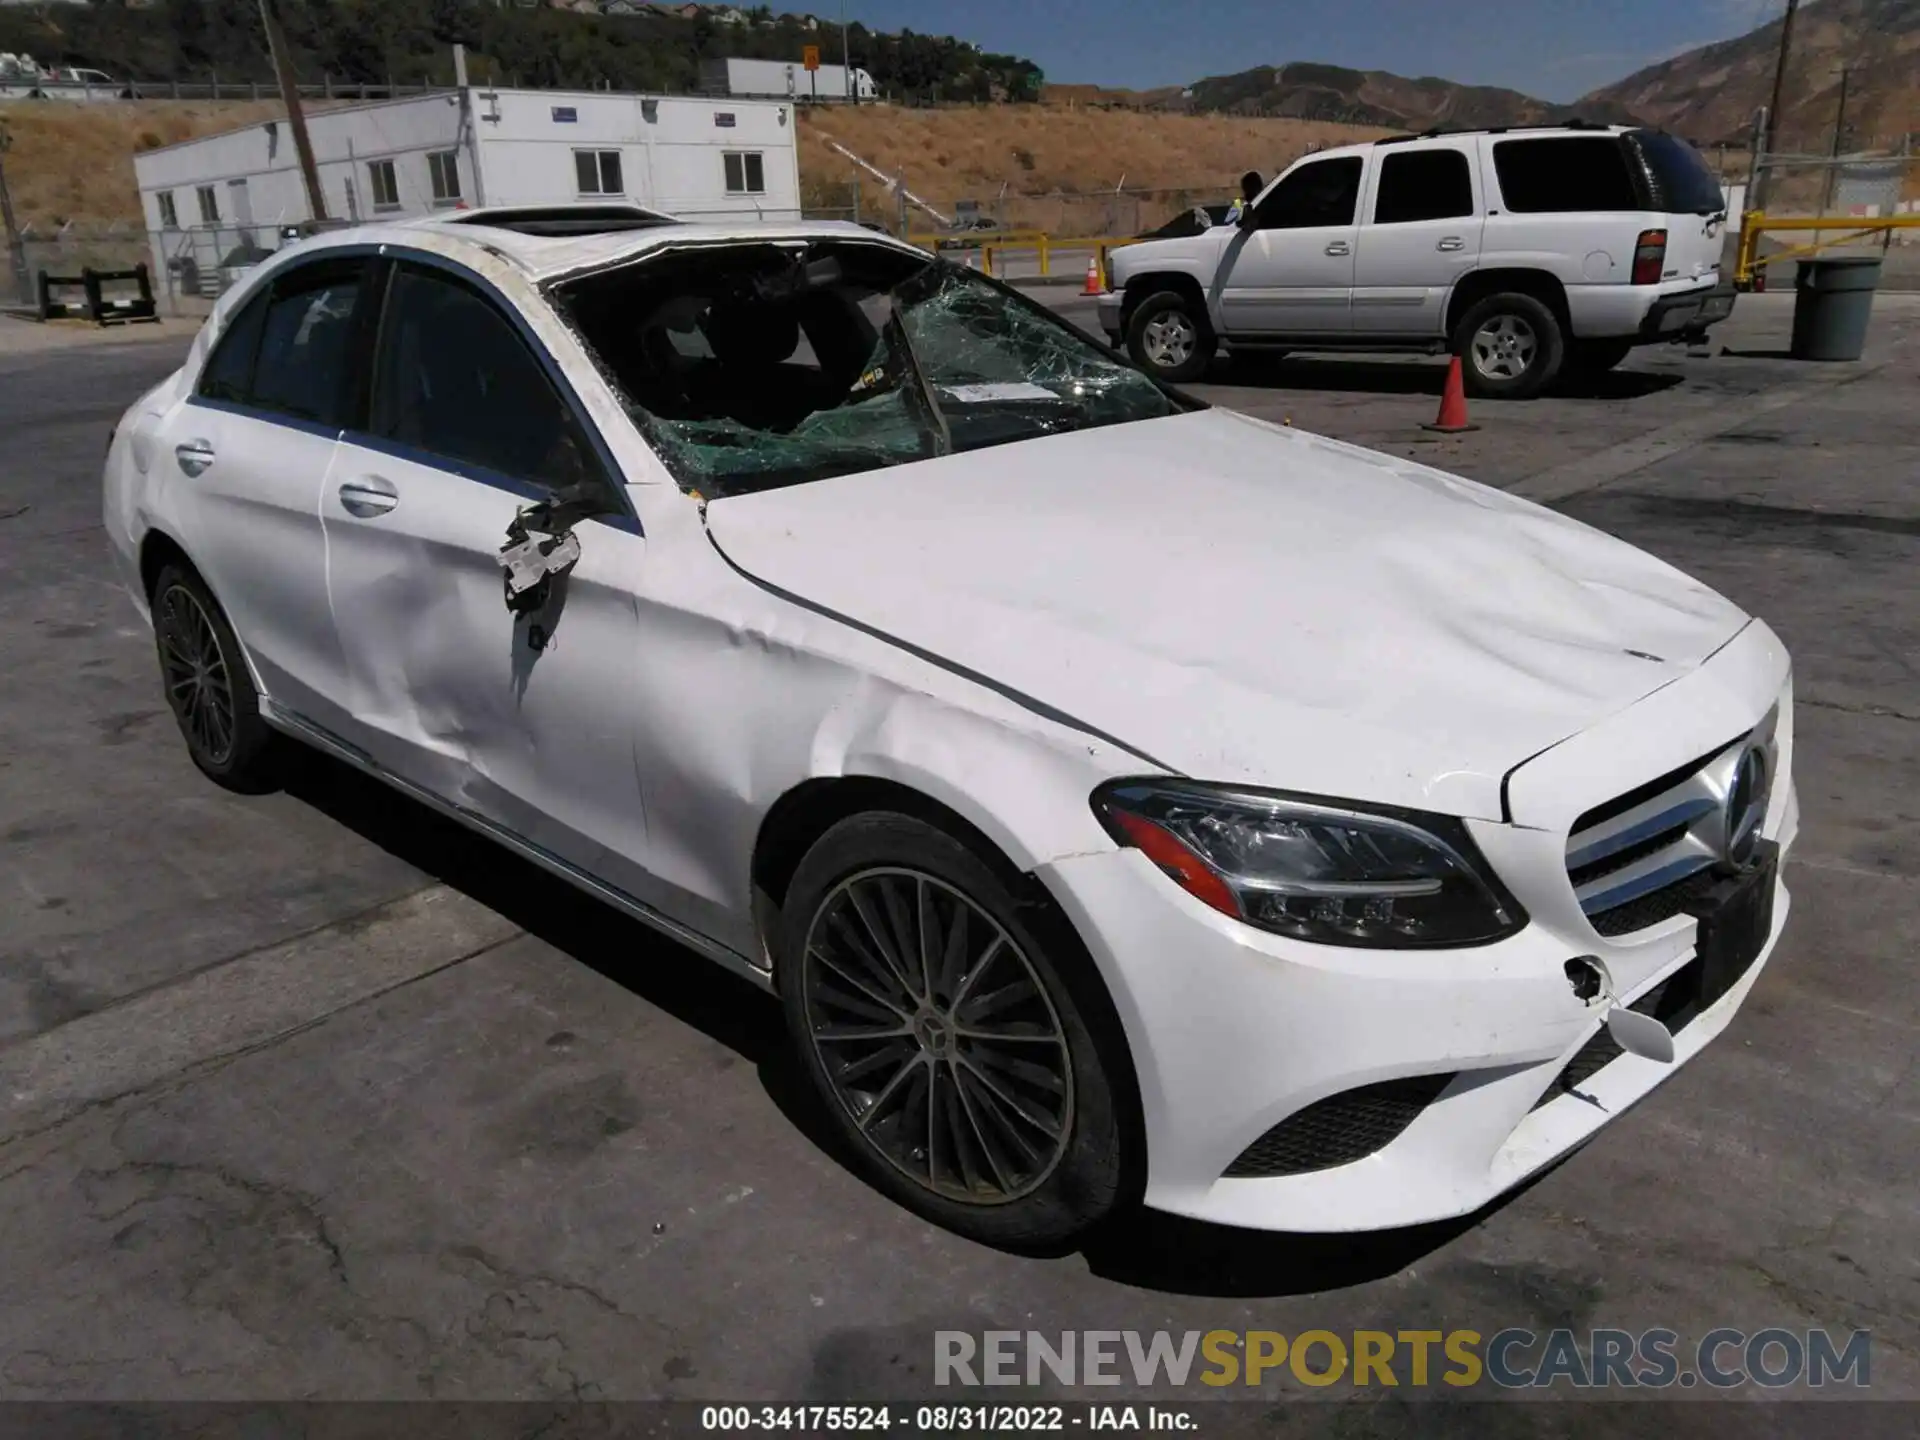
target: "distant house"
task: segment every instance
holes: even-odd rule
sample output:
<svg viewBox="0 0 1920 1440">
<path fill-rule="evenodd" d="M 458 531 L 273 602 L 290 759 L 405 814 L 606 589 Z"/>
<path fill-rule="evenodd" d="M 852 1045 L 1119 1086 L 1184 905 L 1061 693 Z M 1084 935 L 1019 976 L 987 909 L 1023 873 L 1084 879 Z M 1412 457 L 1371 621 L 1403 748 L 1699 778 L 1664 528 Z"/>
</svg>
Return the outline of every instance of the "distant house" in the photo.
<svg viewBox="0 0 1920 1440">
<path fill-rule="evenodd" d="M 736 8 L 727 6 L 706 7 L 705 12 L 710 20 L 717 24 L 744 26 L 752 23 L 746 13 Z"/>
<path fill-rule="evenodd" d="M 641 0 L 604 0 L 600 13 L 615 16 L 629 16 L 647 13 L 651 8 Z"/>
</svg>

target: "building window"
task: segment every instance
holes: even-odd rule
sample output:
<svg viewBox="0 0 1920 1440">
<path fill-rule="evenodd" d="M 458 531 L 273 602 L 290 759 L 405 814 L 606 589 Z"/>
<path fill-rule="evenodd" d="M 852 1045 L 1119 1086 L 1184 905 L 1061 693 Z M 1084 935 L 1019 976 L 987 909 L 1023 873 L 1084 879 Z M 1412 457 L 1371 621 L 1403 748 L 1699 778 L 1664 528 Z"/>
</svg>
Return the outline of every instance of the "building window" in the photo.
<svg viewBox="0 0 1920 1440">
<path fill-rule="evenodd" d="M 369 189 L 374 212 L 397 210 L 400 206 L 395 167 L 392 160 L 378 160 L 367 163 Z"/>
<path fill-rule="evenodd" d="M 428 160 L 433 203 L 438 206 L 450 205 L 460 200 L 461 194 L 456 152 L 450 151 L 429 153 Z"/>
<path fill-rule="evenodd" d="M 157 193 L 157 198 L 161 227 L 168 230 L 179 229 L 179 224 L 174 197 L 172 191 L 163 191 Z"/>
<path fill-rule="evenodd" d="M 620 151 L 615 150 L 575 150 L 574 155 L 578 193 L 584 196 L 607 195 L 620 195 L 624 193 Z"/>
<path fill-rule="evenodd" d="M 196 193 L 200 222 L 209 225 L 218 224 L 220 220 L 216 188 L 210 184 L 197 187 Z"/>
<path fill-rule="evenodd" d="M 727 194 L 765 194 L 763 158 L 762 152 L 724 152 L 725 181 Z"/>
</svg>

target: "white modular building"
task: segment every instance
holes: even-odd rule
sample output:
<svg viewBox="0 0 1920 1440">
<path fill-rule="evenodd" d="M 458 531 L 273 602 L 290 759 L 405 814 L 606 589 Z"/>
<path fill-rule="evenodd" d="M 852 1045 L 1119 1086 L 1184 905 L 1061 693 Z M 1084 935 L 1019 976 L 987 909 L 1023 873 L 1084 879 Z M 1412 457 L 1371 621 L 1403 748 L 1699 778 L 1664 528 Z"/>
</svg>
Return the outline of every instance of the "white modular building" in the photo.
<svg viewBox="0 0 1920 1440">
<path fill-rule="evenodd" d="M 704 89 L 729 96 L 786 98 L 802 102 L 844 103 L 878 99 L 878 90 L 870 74 L 862 68 L 823 63 L 810 72 L 799 62 L 735 58 L 706 60 L 702 63 L 700 83 Z"/>
<path fill-rule="evenodd" d="M 626 201 L 687 219 L 756 217 L 787 222 L 801 217 L 795 118 L 791 104 L 767 100 L 470 87 L 409 98 L 307 111 L 307 125 L 329 218 L 362 221 L 463 207 Z M 279 228 L 312 219 L 293 138 L 285 121 L 268 122 L 136 154 L 135 171 L 148 230 L 152 233 L 156 284 L 166 275 L 192 292 L 218 293 L 223 274 L 276 248 Z"/>
</svg>

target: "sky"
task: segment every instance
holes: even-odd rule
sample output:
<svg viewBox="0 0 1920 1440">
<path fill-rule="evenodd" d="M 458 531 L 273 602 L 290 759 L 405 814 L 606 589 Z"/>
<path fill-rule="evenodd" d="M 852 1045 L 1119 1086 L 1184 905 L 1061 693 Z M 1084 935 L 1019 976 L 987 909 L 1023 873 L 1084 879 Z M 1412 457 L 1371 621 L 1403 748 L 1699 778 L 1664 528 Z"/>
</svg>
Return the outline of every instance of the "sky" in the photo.
<svg viewBox="0 0 1920 1440">
<path fill-rule="evenodd" d="M 1563 102 L 1698 45 L 1742 34 L 1782 13 L 1784 0 L 845 0 L 847 17 L 878 29 L 954 35 L 991 51 L 1021 55 L 1038 63 L 1051 81 L 1148 88 L 1291 61 L 1313 61 L 1516 89 L 1543 99 Z M 841 0 L 812 0 L 811 10 L 823 18 L 837 18 Z"/>
</svg>

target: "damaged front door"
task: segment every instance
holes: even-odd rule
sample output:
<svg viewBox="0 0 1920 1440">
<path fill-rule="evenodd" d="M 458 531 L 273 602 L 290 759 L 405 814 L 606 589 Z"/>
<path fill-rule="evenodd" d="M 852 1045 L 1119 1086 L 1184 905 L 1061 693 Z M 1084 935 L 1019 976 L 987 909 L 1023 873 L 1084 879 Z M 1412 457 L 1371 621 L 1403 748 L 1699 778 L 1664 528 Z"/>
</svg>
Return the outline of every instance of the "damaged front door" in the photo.
<svg viewBox="0 0 1920 1440">
<path fill-rule="evenodd" d="M 645 830 L 631 734 L 637 622 L 625 581 L 642 562 L 643 542 L 624 497 L 546 364 L 504 311 L 465 277 L 437 267 L 400 263 L 390 269 L 365 428 L 345 435 L 322 503 L 332 601 L 351 673 L 356 743 L 385 768 L 581 867 L 606 875 L 631 873 L 608 857 L 639 862 Z M 521 555 L 518 585 L 501 556 L 517 538 L 550 542 L 545 557 Z"/>
</svg>

